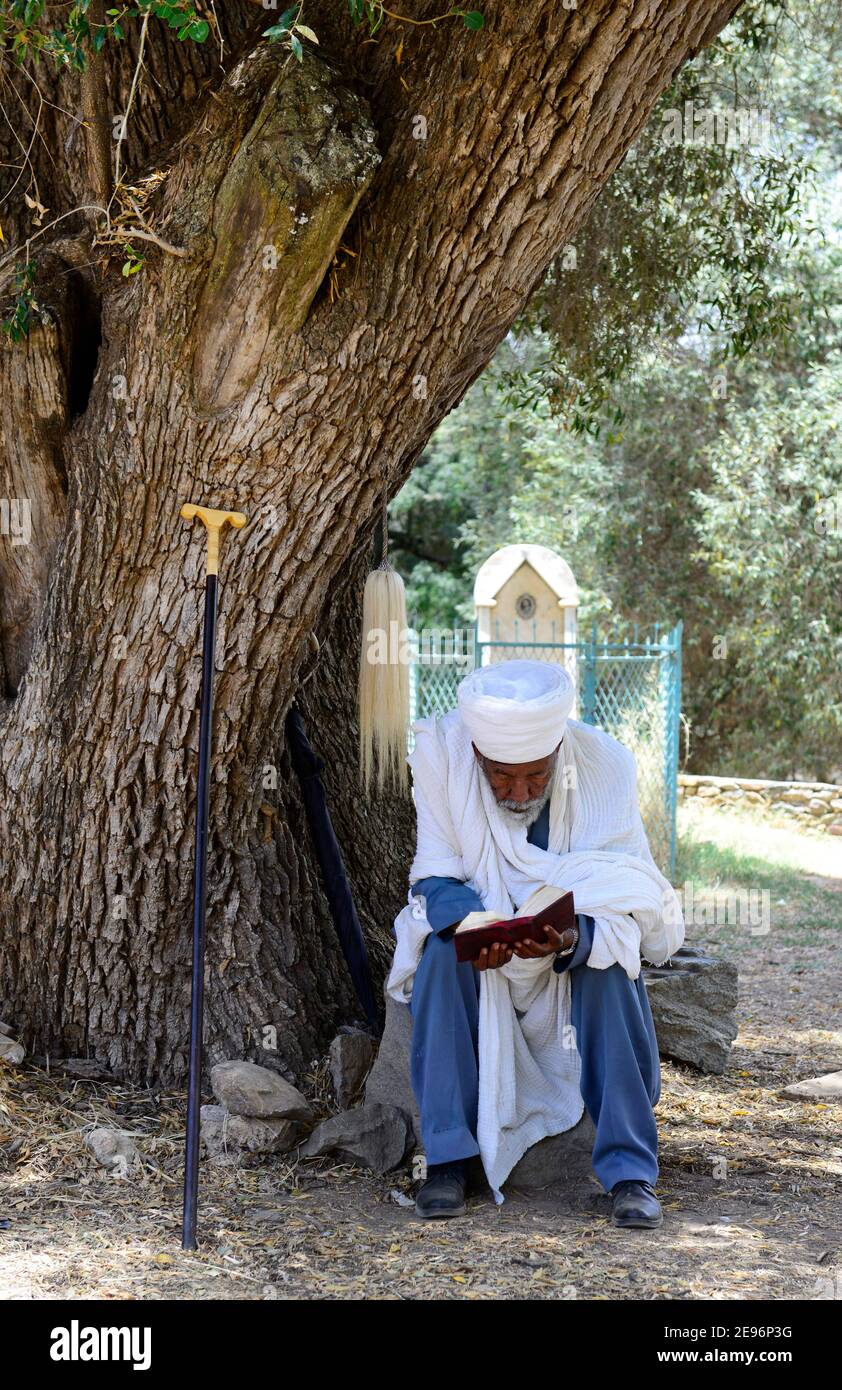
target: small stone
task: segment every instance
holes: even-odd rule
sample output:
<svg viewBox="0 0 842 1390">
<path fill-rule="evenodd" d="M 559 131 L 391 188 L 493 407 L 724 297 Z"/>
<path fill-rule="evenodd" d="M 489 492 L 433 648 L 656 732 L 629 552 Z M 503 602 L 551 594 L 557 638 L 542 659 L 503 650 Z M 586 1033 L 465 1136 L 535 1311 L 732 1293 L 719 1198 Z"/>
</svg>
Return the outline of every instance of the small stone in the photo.
<svg viewBox="0 0 842 1390">
<path fill-rule="evenodd" d="M 360 1030 L 336 1035 L 331 1044 L 329 1052 L 329 1066 L 337 1104 L 343 1109 L 349 1109 L 358 1097 L 377 1052 L 377 1041 L 369 1034 Z"/>
<path fill-rule="evenodd" d="M 4 1061 L 12 1065 L 18 1065 L 24 1060 L 25 1054 L 24 1048 L 17 1042 L 3 1034 L 0 1038 L 0 1060 Z"/>
<path fill-rule="evenodd" d="M 227 1061 L 214 1066 L 211 1071 L 211 1084 L 216 1100 L 232 1114 L 265 1118 L 275 1117 L 306 1122 L 313 1119 L 312 1107 L 302 1093 L 275 1072 L 248 1061 Z"/>
<path fill-rule="evenodd" d="M 785 1097 L 800 1100 L 812 1100 L 817 1102 L 834 1103 L 842 1102 L 842 1071 L 838 1071 L 807 1079 L 787 1086 L 780 1094 Z"/>
<path fill-rule="evenodd" d="M 295 1146 L 301 1133 L 301 1126 L 297 1122 L 278 1117 L 259 1117 L 231 1114 L 223 1105 L 203 1105 L 200 1111 L 201 1138 L 212 1160 L 218 1163 L 235 1163 L 242 1153 L 264 1154 L 285 1152 Z"/>
<path fill-rule="evenodd" d="M 100 1128 L 92 1131 L 85 1137 L 85 1145 L 99 1164 L 118 1176 L 127 1177 L 131 1171 L 139 1165 L 140 1157 L 132 1136 L 120 1131 Z"/>
<path fill-rule="evenodd" d="M 336 1153 L 378 1173 L 386 1173 L 398 1166 L 403 1160 L 411 1139 L 411 1128 L 409 1117 L 397 1107 L 374 1102 L 329 1118 L 317 1126 L 301 1150 L 302 1156 L 313 1157 L 328 1153 Z"/>
<path fill-rule="evenodd" d="M 8 1036 L 12 1034 L 15 1030 L 11 1025 L 0 1020 L 0 1034 Z M 842 802 L 840 802 L 839 809 L 842 809 Z"/>
</svg>

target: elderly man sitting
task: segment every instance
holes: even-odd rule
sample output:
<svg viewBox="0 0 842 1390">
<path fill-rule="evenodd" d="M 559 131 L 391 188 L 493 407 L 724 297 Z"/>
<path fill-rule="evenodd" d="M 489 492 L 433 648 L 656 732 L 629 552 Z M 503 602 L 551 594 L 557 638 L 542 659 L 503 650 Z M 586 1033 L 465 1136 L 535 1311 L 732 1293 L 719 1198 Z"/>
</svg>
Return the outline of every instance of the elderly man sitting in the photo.
<svg viewBox="0 0 842 1390">
<path fill-rule="evenodd" d="M 416 1209 L 422 1217 L 451 1217 L 465 1212 L 466 1160 L 478 1153 L 496 1201 L 504 1201 L 500 1187 L 529 1146 L 576 1125 L 586 1106 L 596 1128 L 592 1169 L 613 1200 L 613 1221 L 620 1226 L 655 1227 L 663 1220 L 657 1196 L 657 1130 L 653 1109 L 661 1093 L 658 1048 L 641 969 L 641 957 L 662 965 L 683 942 L 684 926 L 678 896 L 652 860 L 638 807 L 634 756 L 606 733 L 569 717 L 575 692 L 565 668 L 541 661 L 514 661 L 478 669 L 459 684 L 457 711 L 415 723 L 416 743 L 411 756 L 418 837 L 408 904 L 395 920 L 396 949 L 387 987 L 394 998 L 409 1002 L 412 1016 L 411 1078 L 420 1113 L 428 1176 L 417 1194 Z M 457 963 L 453 932 L 469 912 L 485 910 L 510 918 L 532 893 L 546 885 L 575 894 L 576 926 L 562 935 L 548 929 L 547 939 L 486 948 L 476 963 Z"/>
</svg>

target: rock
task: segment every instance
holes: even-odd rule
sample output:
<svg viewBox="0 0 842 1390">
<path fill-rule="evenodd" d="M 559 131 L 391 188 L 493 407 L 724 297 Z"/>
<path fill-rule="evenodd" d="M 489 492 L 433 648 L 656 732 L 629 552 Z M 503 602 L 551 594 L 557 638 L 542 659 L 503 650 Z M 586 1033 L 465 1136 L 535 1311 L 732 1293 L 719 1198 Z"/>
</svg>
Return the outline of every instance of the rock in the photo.
<svg viewBox="0 0 842 1390">
<path fill-rule="evenodd" d="M 211 1071 L 211 1084 L 216 1100 L 232 1114 L 265 1118 L 274 1117 L 307 1122 L 313 1119 L 312 1108 L 302 1093 L 275 1072 L 248 1061 L 227 1061 L 214 1066 Z"/>
<path fill-rule="evenodd" d="M 200 1141 L 205 1147 L 211 1160 L 217 1163 L 235 1163 L 236 1157 L 230 1150 L 225 1133 L 225 1125 L 230 1116 L 224 1106 L 204 1104 L 200 1109 Z"/>
<path fill-rule="evenodd" d="M 575 1187 L 593 1185 L 592 1164 L 592 1152 L 595 1139 L 595 1128 L 586 1110 L 577 1125 L 561 1134 L 550 1136 L 533 1145 L 518 1162 L 503 1185 L 504 1196 L 510 1187 L 525 1190 L 539 1190 L 552 1186 Z"/>
<path fill-rule="evenodd" d="M 809 1100 L 834 1104 L 842 1102 L 842 1071 L 838 1071 L 803 1080 L 788 1086 L 780 1092 L 782 1096 L 798 1100 Z"/>
<path fill-rule="evenodd" d="M 257 1117 L 232 1114 L 221 1105 L 202 1105 L 200 1112 L 201 1138 L 212 1160 L 219 1163 L 234 1163 L 242 1153 L 264 1154 L 285 1152 L 294 1147 L 301 1135 L 301 1125 L 295 1121 L 279 1117 Z"/>
<path fill-rule="evenodd" d="M 832 823 L 828 828 L 831 835 L 842 835 L 842 822 Z"/>
<path fill-rule="evenodd" d="M 99 1164 L 118 1176 L 127 1177 L 131 1171 L 139 1165 L 140 1157 L 132 1136 L 119 1131 L 102 1128 L 91 1131 L 85 1138 L 85 1145 Z"/>
<path fill-rule="evenodd" d="M 810 801 L 806 809 L 812 815 L 817 817 L 825 814 L 828 809 L 827 805 L 821 800 L 817 798 Z"/>
<path fill-rule="evenodd" d="M 343 1109 L 349 1109 L 357 1098 L 377 1053 L 377 1040 L 370 1034 L 360 1029 L 340 1034 L 334 1038 L 329 1051 L 329 1067 L 337 1104 Z"/>
<path fill-rule="evenodd" d="M 786 803 L 799 804 L 807 803 L 810 799 L 810 793 L 804 790 L 798 789 L 792 789 L 785 792 L 780 796 L 780 800 Z"/>
<path fill-rule="evenodd" d="M 0 1020 L 0 1034 L 8 1036 L 12 1034 L 15 1030 L 11 1025 Z M 842 809 L 842 802 L 840 802 L 840 809 Z"/>
<path fill-rule="evenodd" d="M 399 1002 L 386 992 L 384 987 L 385 1011 L 384 1029 L 375 1062 L 366 1080 L 364 1098 L 366 1104 L 379 1103 L 397 1107 L 410 1118 L 413 1140 L 416 1145 L 421 1145 L 420 1116 L 411 1083 L 409 1063 L 412 1025 L 411 1012 L 408 1004 Z"/>
<path fill-rule="evenodd" d="M 301 1150 L 302 1156 L 313 1157 L 328 1153 L 336 1153 L 378 1173 L 385 1173 L 400 1165 L 412 1141 L 412 1128 L 408 1115 L 398 1107 L 374 1102 L 331 1117 L 317 1126 Z"/>
<path fill-rule="evenodd" d="M 644 968 L 643 975 L 653 1016 L 660 1054 L 691 1064 L 704 1072 L 721 1074 L 726 1068 L 732 1042 L 738 1031 L 735 1014 L 737 1001 L 737 968 L 731 961 L 709 956 L 695 948 L 683 947 L 671 957 L 671 965 Z"/>
<path fill-rule="evenodd" d="M 24 1059 L 25 1055 L 25 1051 L 22 1045 L 5 1035 L 0 1035 L 0 1060 L 4 1061 L 12 1065 L 19 1065 Z"/>
</svg>

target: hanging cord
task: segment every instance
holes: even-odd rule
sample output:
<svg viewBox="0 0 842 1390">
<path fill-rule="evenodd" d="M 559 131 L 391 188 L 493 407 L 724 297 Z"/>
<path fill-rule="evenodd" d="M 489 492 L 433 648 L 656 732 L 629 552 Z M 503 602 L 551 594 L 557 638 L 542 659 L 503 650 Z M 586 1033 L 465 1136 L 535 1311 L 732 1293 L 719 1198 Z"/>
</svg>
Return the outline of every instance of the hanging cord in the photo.
<svg viewBox="0 0 842 1390">
<path fill-rule="evenodd" d="M 386 491 L 384 491 L 382 504 L 381 525 L 381 559 L 377 569 L 384 570 L 391 570 L 392 566 L 388 558 L 388 496 Z"/>
</svg>

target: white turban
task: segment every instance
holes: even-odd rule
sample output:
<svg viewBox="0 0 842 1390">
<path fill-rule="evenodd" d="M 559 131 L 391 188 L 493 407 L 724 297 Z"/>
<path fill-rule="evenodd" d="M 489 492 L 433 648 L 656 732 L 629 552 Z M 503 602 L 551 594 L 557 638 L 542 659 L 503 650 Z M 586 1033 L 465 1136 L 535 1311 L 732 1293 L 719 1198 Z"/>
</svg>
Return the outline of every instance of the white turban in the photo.
<svg viewBox="0 0 842 1390">
<path fill-rule="evenodd" d="M 566 670 L 556 663 L 534 660 L 514 660 L 478 668 L 463 679 L 457 689 L 459 715 L 478 750 L 492 760 L 510 764 L 530 762 L 547 756 L 554 751 L 562 739 L 568 717 L 573 707 L 575 692 L 573 680 Z"/>
</svg>

